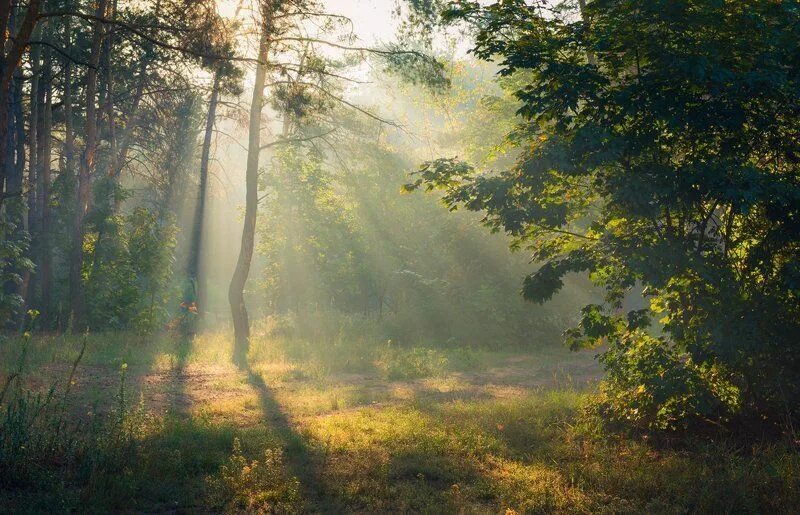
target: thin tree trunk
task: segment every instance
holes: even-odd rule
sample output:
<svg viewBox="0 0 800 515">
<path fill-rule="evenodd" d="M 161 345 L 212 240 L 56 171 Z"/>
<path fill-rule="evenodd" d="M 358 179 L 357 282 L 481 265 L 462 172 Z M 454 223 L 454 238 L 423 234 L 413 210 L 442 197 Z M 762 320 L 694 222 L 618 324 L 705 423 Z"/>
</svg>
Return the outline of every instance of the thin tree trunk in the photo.
<svg viewBox="0 0 800 515">
<path fill-rule="evenodd" d="M 64 167 L 60 172 L 70 174 L 74 173 L 74 162 L 75 140 L 74 131 L 73 108 L 72 67 L 72 63 L 69 58 L 65 58 L 63 64 L 64 77 L 63 94 L 64 115 L 65 121 L 64 150 Z M 72 30 L 71 17 L 67 16 L 64 21 L 64 40 L 65 48 L 70 48 L 72 44 Z M 67 10 L 71 7 L 71 2 L 67 2 Z"/>
<path fill-rule="evenodd" d="M 207 195 L 210 153 L 217 107 L 220 91 L 222 72 L 218 69 L 215 73 L 208 110 L 201 155 L 199 185 L 192 229 L 192 235 L 187 272 L 194 289 L 194 300 L 198 308 L 198 314 L 202 314 L 204 306 L 203 291 L 200 284 L 200 257 Z"/>
<path fill-rule="evenodd" d="M 86 76 L 86 99 L 85 148 L 81 157 L 78 181 L 77 203 L 73 227 L 69 280 L 70 286 L 70 298 L 73 326 L 73 330 L 80 333 L 85 327 L 85 301 L 82 282 L 84 226 L 85 217 L 89 209 L 91 198 L 90 180 L 95 168 L 95 158 L 97 143 L 97 71 L 100 61 L 103 36 L 103 24 L 99 21 L 94 21 L 94 28 L 89 65 Z M 107 9 L 107 0 L 99 0 L 96 11 L 97 18 L 103 18 Z"/>
<path fill-rule="evenodd" d="M 46 96 L 43 108 L 44 108 L 41 140 L 41 152 L 40 169 L 42 178 L 41 183 L 41 202 L 39 207 L 41 216 L 40 239 L 39 249 L 40 253 L 40 263 L 39 268 L 41 291 L 41 308 L 43 316 L 43 320 L 48 321 L 51 314 L 52 259 L 50 231 L 51 227 L 50 212 L 51 158 L 52 104 L 52 61 L 50 48 L 45 48 L 45 61 L 44 92 Z"/>
<path fill-rule="evenodd" d="M 118 184 L 123 169 L 126 163 L 128 154 L 133 137 L 133 132 L 139 124 L 140 107 L 147 81 L 148 67 L 152 58 L 152 44 L 147 43 L 139 65 L 138 74 L 138 80 L 130 112 L 126 119 L 124 128 L 119 138 L 117 138 L 115 129 L 112 145 L 112 161 L 109 173 L 114 181 Z M 113 213 L 119 213 L 122 196 L 116 194 L 113 206 Z M 161 10 L 161 0 L 156 0 L 154 7 L 154 16 L 159 17 Z M 116 13 L 117 0 L 115 0 L 114 7 Z"/>
<path fill-rule="evenodd" d="M 264 92 L 272 26 L 272 5 L 265 10 L 259 45 L 258 60 L 249 118 L 249 129 L 248 152 L 246 172 L 246 205 L 240 252 L 228 292 L 234 328 L 234 361 L 240 366 L 246 366 L 250 333 L 249 320 L 244 298 L 244 289 L 250 270 L 254 248 L 258 197 L 258 184 L 259 158 L 261 151 L 260 135 L 261 129 L 261 117 L 264 100 Z"/>
<path fill-rule="evenodd" d="M 63 61 L 63 98 L 64 120 L 64 134 L 62 167 L 60 172 L 70 179 L 68 184 L 73 185 L 72 181 L 75 177 L 75 140 L 73 104 L 74 105 L 72 78 L 72 63 L 70 59 L 65 57 Z M 69 16 L 64 19 L 64 48 L 70 48 L 72 44 L 72 20 Z M 59 305 L 58 316 L 58 330 L 65 330 L 64 324 L 69 318 L 71 311 L 70 306 L 66 310 Z M 67 9 L 72 8 L 69 0 L 66 4 Z"/>
<path fill-rule="evenodd" d="M 138 74 L 139 78 L 136 90 L 134 94 L 132 106 L 120 138 L 120 142 L 118 146 L 119 150 L 115 155 L 115 159 L 111 167 L 111 175 L 118 180 L 125 165 L 132 138 L 132 133 L 138 124 L 139 114 L 139 109 L 144 92 L 146 83 L 147 63 L 148 58 L 145 54 L 142 58 Z"/>
<path fill-rule="evenodd" d="M 0 171 L 0 208 L 7 195 L 5 194 L 13 195 L 15 191 L 13 187 L 14 177 L 14 166 L 13 159 L 6 158 L 3 162 Z M 11 0 L 2 0 L 0 3 L 0 28 L 3 32 L 0 36 L 0 49 L 5 48 L 7 38 L 7 34 L 13 30 L 13 12 Z M 6 150 L 11 146 L 14 135 L 11 127 L 15 121 L 7 115 L 4 122 L 6 126 L 3 136 L 5 140 Z M 11 87 L 9 83 L 9 93 L 4 100 L 7 105 L 3 106 L 7 113 L 12 109 L 13 99 L 13 95 L 10 91 Z M 0 66 L 4 66 L 5 54 L 0 61 Z"/>
<path fill-rule="evenodd" d="M 14 199 L 14 207 L 9 209 L 11 220 L 16 226 L 17 231 L 23 231 L 23 220 L 22 197 L 25 161 L 25 142 L 24 115 L 22 111 L 22 88 L 23 80 L 21 71 L 17 70 L 12 90 L 11 89 L 9 110 L 12 115 L 8 122 L 7 150 L 9 154 L 5 164 L 6 174 L 6 191 L 9 198 Z"/>
<path fill-rule="evenodd" d="M 22 112 L 22 94 L 24 82 L 21 71 L 18 67 L 14 73 L 14 79 L 10 85 L 7 110 L 9 114 L 6 124 L 6 150 L 7 154 L 0 177 L 0 207 L 2 204 L 3 192 L 6 197 L 14 200 L 13 205 L 7 211 L 10 220 L 15 226 L 15 238 L 21 237 L 24 232 L 24 212 L 22 203 L 25 157 L 25 137 L 24 120 Z M 16 12 L 9 12 L 9 17 L 2 23 L 8 23 L 8 32 L 13 32 L 16 18 Z M 14 291 L 18 290 L 18 285 L 14 284 Z"/>
<path fill-rule="evenodd" d="M 10 93 L 9 120 L 7 148 L 9 155 L 5 163 L 6 175 L 5 191 L 11 201 L 5 208 L 9 219 L 14 225 L 14 229 L 10 236 L 14 241 L 21 241 L 26 235 L 24 224 L 24 205 L 22 196 L 26 157 L 25 156 L 25 122 L 22 107 L 22 89 L 23 81 L 22 72 L 18 68 Z M 22 295 L 21 284 L 13 280 L 1 285 L 7 294 L 15 294 Z M 13 270 L 20 276 L 24 276 L 24 272 L 17 263 Z"/>
<path fill-rule="evenodd" d="M 109 143 L 111 160 L 105 163 L 107 176 L 106 193 L 105 198 L 101 199 L 99 212 L 103 214 L 105 218 L 98 225 L 98 231 L 92 255 L 92 276 L 97 272 L 103 260 L 103 254 L 109 241 L 109 237 L 115 238 L 116 234 L 111 235 L 107 234 L 118 229 L 109 222 L 117 211 L 119 197 L 118 190 L 118 176 L 112 172 L 116 161 L 117 146 L 116 141 L 114 111 L 112 63 L 114 26 L 110 24 L 105 26 L 100 63 L 102 72 L 99 76 L 100 112 L 98 118 L 98 130 L 100 137 Z M 117 4 L 116 0 L 112 0 L 108 7 L 109 11 L 107 15 L 108 19 L 115 19 Z"/>
</svg>

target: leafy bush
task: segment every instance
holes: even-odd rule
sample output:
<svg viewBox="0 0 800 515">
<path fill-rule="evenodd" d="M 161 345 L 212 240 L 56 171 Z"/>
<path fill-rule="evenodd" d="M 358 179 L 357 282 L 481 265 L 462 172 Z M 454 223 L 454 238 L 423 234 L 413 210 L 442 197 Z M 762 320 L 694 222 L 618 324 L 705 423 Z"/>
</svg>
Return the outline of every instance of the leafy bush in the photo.
<svg viewBox="0 0 800 515">
<path fill-rule="evenodd" d="M 221 466 L 219 474 L 209 479 L 213 503 L 227 512 L 268 513 L 301 513 L 303 508 L 299 481 L 295 478 L 287 478 L 284 469 L 283 452 L 279 449 L 266 448 L 262 460 L 249 460 L 243 455 L 239 438 L 234 438 L 232 453 L 227 462 Z"/>
<path fill-rule="evenodd" d="M 145 331 L 153 330 L 168 319 L 166 306 L 169 282 L 172 274 L 172 252 L 176 243 L 176 226 L 170 222 L 163 223 L 156 214 L 143 208 L 137 208 L 130 215 L 104 218 L 104 231 L 86 238 L 85 254 L 92 257 L 85 262 L 84 276 L 90 326 L 95 330 L 134 328 Z"/>
<path fill-rule="evenodd" d="M 23 300 L 17 291 L 22 279 L 21 272 L 33 269 L 33 263 L 25 257 L 29 244 L 29 239 L 27 233 L 18 231 L 17 225 L 9 220 L 5 212 L 0 212 L 0 330 L 7 323 L 23 304 Z"/>
<path fill-rule="evenodd" d="M 701 421 L 727 421 L 739 409 L 740 393 L 716 368 L 697 364 L 685 353 L 679 351 L 662 338 L 655 338 L 637 330 L 625 335 L 599 358 L 609 372 L 608 376 L 601 385 L 601 394 L 597 408 L 607 421 L 644 429 L 670 429 L 687 428 L 690 424 Z"/>
<path fill-rule="evenodd" d="M 448 363 L 447 357 L 435 349 L 414 347 L 410 349 L 392 347 L 390 340 L 386 349 L 379 357 L 377 363 L 378 367 L 388 379 L 412 379 L 429 377 L 443 374 L 446 370 Z"/>
</svg>

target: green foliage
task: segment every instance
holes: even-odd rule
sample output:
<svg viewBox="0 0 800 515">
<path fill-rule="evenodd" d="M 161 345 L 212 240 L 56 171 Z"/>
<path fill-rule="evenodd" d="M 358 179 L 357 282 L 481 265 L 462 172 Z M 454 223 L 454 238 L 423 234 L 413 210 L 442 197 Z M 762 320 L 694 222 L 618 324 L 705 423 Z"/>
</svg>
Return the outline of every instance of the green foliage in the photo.
<svg viewBox="0 0 800 515">
<path fill-rule="evenodd" d="M 397 194 L 407 169 L 413 161 L 408 150 L 357 135 L 361 127 L 350 127 L 351 134 L 340 136 L 338 160 L 317 150 L 294 146 L 278 153 L 269 174 L 264 174 L 264 197 L 260 205 L 258 250 L 264 260 L 263 291 L 268 315 L 292 314 L 310 326 L 330 312 L 339 312 L 340 318 L 378 319 L 383 332 L 378 341 L 389 339 L 407 346 L 450 341 L 498 347 L 510 345 L 547 345 L 569 324 L 558 305 L 533 311 L 519 299 L 514 274 L 526 271 L 526 259 L 507 255 L 505 238 L 485 234 L 472 215 L 451 217 L 441 211 L 433 199 Z M 369 123 L 367 132 L 376 126 Z"/>
<path fill-rule="evenodd" d="M 625 334 L 620 341 L 615 341 L 600 359 L 608 372 L 608 376 L 601 386 L 601 393 L 596 409 L 609 422 L 623 426 L 632 426 L 655 430 L 666 430 L 685 429 L 698 422 L 717 421 L 727 422 L 740 408 L 740 392 L 716 367 L 694 363 L 690 357 L 679 351 L 663 338 L 655 338 L 639 331 L 632 331 Z"/>
<path fill-rule="evenodd" d="M 542 266 L 525 280 L 524 293 L 528 299 L 543 303 L 562 287 L 566 274 L 589 271 L 594 282 L 606 290 L 606 307 L 587 307 L 580 327 L 568 334 L 572 345 L 607 343 L 610 347 L 603 361 L 611 375 L 606 385 L 610 410 L 643 427 L 676 427 L 694 416 L 723 422 L 733 414 L 762 417 L 772 422 L 799 416 L 800 396 L 800 295 L 797 270 L 800 254 L 800 160 L 798 154 L 800 87 L 800 7 L 797 2 L 688 0 L 676 1 L 593 0 L 581 14 L 572 1 L 545 6 L 514 0 L 483 5 L 477 2 L 453 2 L 445 18 L 470 22 L 476 30 L 475 55 L 498 62 L 501 76 L 526 78 L 516 89 L 521 124 L 511 137 L 519 146 L 519 162 L 505 171 L 482 173 L 455 159 L 441 159 L 424 165 L 410 187 L 442 188 L 446 205 L 485 212 L 484 222 L 494 231 L 505 231 Z M 651 308 L 618 316 L 627 295 L 639 289 Z M 655 339 L 641 331 L 658 316 L 663 336 Z"/>
<path fill-rule="evenodd" d="M 25 231 L 18 231 L 17 225 L 9 220 L 6 212 L 0 212 L 0 328 L 16 314 L 23 305 L 23 300 L 18 290 L 22 280 L 22 272 L 33 270 L 33 263 L 26 256 L 29 245 L 29 239 Z"/>
<path fill-rule="evenodd" d="M 402 349 L 392 345 L 390 340 L 386 349 L 377 362 L 377 366 L 389 380 L 406 379 L 415 379 L 443 375 L 448 366 L 448 359 L 442 352 L 435 349 L 429 349 L 414 347 L 410 349 Z"/>
<path fill-rule="evenodd" d="M 219 474 L 209 479 L 212 494 L 213 504 L 221 508 L 227 513 L 303 513 L 303 507 L 299 481 L 295 478 L 286 478 L 283 454 L 280 449 L 265 449 L 261 460 L 250 460 L 243 455 L 240 440 L 235 437 L 232 453 L 227 462 L 220 467 Z"/>
<path fill-rule="evenodd" d="M 410 84 L 422 86 L 436 92 L 442 92 L 450 86 L 450 80 L 446 73 L 446 68 L 440 61 L 428 55 L 421 50 L 417 51 L 408 50 L 407 45 L 401 46 L 390 46 L 386 49 L 385 64 L 385 71 L 399 77 Z"/>
<path fill-rule="evenodd" d="M 88 316 L 91 326 L 97 330 L 133 327 L 146 331 L 154 329 L 166 322 L 168 315 L 166 308 L 169 292 L 168 286 L 171 278 L 173 254 L 177 230 L 173 223 L 160 221 L 156 214 L 143 208 L 136 208 L 130 215 L 105 218 L 103 229 L 96 235 L 91 233 L 86 239 L 85 254 L 92 257 L 85 263 L 84 278 L 87 294 Z"/>
</svg>

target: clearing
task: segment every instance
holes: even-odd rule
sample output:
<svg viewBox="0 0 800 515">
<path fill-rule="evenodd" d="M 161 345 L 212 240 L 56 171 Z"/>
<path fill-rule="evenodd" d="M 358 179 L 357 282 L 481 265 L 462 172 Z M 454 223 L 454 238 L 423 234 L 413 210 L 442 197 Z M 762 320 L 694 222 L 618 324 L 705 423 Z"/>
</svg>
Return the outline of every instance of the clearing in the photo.
<svg viewBox="0 0 800 515">
<path fill-rule="evenodd" d="M 602 373 L 592 353 L 574 354 L 558 347 L 514 352 L 453 348 L 399 348 L 389 343 L 376 346 L 365 341 L 316 343 L 290 338 L 255 337 L 248 371 L 229 365 L 229 341 L 222 332 L 185 340 L 168 335 L 148 337 L 120 334 L 92 335 L 74 376 L 67 406 L 73 420 L 82 420 L 86 426 L 124 410 L 132 433 L 124 455 L 108 458 L 112 464 L 83 475 L 83 480 L 42 491 L 36 484 L 0 493 L 1 511 L 43 511 L 54 506 L 70 510 L 150 512 L 449 512 L 454 513 L 759 511 L 765 506 L 788 512 L 797 496 L 798 453 L 777 448 L 739 449 L 728 443 L 704 442 L 688 448 L 670 448 L 635 439 L 601 437 L 579 414 L 587 396 L 594 391 Z M 25 385 L 42 392 L 55 382 L 65 382 L 81 347 L 80 338 L 42 337 L 29 342 Z M 4 373 L 9 373 L 19 354 L 19 343 L 5 342 L 0 349 Z"/>
</svg>

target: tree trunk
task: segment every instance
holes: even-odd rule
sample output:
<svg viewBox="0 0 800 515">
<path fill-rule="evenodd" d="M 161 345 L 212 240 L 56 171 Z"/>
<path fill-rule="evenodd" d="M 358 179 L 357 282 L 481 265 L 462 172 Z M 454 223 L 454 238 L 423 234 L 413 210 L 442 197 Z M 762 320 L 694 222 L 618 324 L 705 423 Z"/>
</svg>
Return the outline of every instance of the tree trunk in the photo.
<svg viewBox="0 0 800 515">
<path fill-rule="evenodd" d="M 254 247 L 257 209 L 258 203 L 258 184 L 259 158 L 261 151 L 260 137 L 262 108 L 264 100 L 264 91 L 272 25 L 272 16 L 271 7 L 268 7 L 265 13 L 259 45 L 258 60 L 249 118 L 249 129 L 248 152 L 246 171 L 246 205 L 240 252 L 229 289 L 229 298 L 234 328 L 234 361 L 240 366 L 246 366 L 250 332 L 248 315 L 244 299 L 244 289 L 250 270 Z"/>
<path fill-rule="evenodd" d="M 99 84 L 100 108 L 98 119 L 98 127 L 99 139 L 108 141 L 110 160 L 104 163 L 108 182 L 105 189 L 105 198 L 99 199 L 99 207 L 98 212 L 104 214 L 104 219 L 99 222 L 92 258 L 92 276 L 96 273 L 103 261 L 103 256 L 111 236 L 112 243 L 117 237 L 117 227 L 110 223 L 119 206 L 119 185 L 118 176 L 113 172 L 116 161 L 117 146 L 116 137 L 116 124 L 114 114 L 113 78 L 112 70 L 114 26 L 110 24 L 104 26 L 104 32 L 100 62 L 101 70 L 98 80 Z M 111 0 L 107 17 L 112 20 L 116 18 L 117 0 Z M 115 234 L 108 234 L 111 230 Z"/>
<path fill-rule="evenodd" d="M 220 91 L 222 71 L 216 70 L 208 110 L 201 156 L 199 186 L 194 216 L 187 273 L 194 289 L 194 301 L 198 308 L 198 314 L 202 314 L 204 306 L 203 291 L 200 284 L 200 256 L 204 223 L 206 200 L 207 196 L 210 153 L 217 107 Z"/>
<path fill-rule="evenodd" d="M 6 192 L 8 197 L 14 201 L 14 207 L 9 209 L 11 220 L 16 226 L 17 231 L 23 231 L 23 214 L 22 198 L 25 163 L 25 143 L 24 114 L 22 110 L 22 97 L 23 79 L 21 71 L 17 70 L 16 75 L 10 95 L 9 111 L 12 115 L 8 121 L 7 149 L 8 155 L 5 163 L 6 177 Z"/>
<path fill-rule="evenodd" d="M 45 98 L 43 106 L 41 144 L 40 148 L 41 200 L 39 207 L 41 223 L 39 233 L 39 251 L 40 255 L 39 268 L 41 295 L 41 308 L 43 321 L 48 321 L 51 314 L 52 258 L 50 230 L 51 226 L 50 213 L 51 157 L 52 107 L 52 61 L 50 48 L 46 48 L 45 52 L 43 85 Z"/>
<path fill-rule="evenodd" d="M 24 221 L 23 183 L 25 172 L 26 155 L 25 140 L 25 122 L 22 104 L 23 79 L 21 70 L 17 69 L 10 93 L 10 101 L 9 110 L 10 114 L 7 141 L 9 155 L 5 162 L 6 178 L 5 191 L 10 200 L 5 209 L 9 219 L 14 225 L 14 231 L 8 236 L 15 241 L 22 241 L 26 236 Z M 22 294 L 21 284 L 12 280 L 2 285 L 7 294 Z M 13 270 L 20 276 L 24 276 L 24 272 L 17 263 Z"/>
<path fill-rule="evenodd" d="M 71 174 L 74 172 L 74 158 L 75 142 L 73 112 L 72 63 L 69 58 L 64 58 L 63 67 L 64 76 L 63 95 L 64 114 L 65 124 L 64 147 L 63 151 L 64 159 L 64 166 L 60 172 Z M 65 48 L 70 48 L 72 44 L 72 32 L 71 17 L 67 16 L 64 21 L 64 40 Z M 69 10 L 71 2 L 68 2 L 67 7 Z"/>
<path fill-rule="evenodd" d="M 73 105 L 74 106 L 72 63 L 68 57 L 64 57 L 63 64 L 63 94 L 64 124 L 64 138 L 60 173 L 69 178 L 69 184 L 72 188 L 75 175 L 75 138 Z M 57 317 L 58 321 L 57 325 L 59 330 L 66 330 L 64 323 L 68 322 L 71 311 L 71 305 L 64 310 L 64 306 L 59 306 Z M 72 28 L 71 17 L 67 16 L 64 21 L 64 48 L 70 48 L 72 44 Z M 66 2 L 67 9 L 71 9 L 71 2 Z"/>
<path fill-rule="evenodd" d="M 114 139 L 112 143 L 112 160 L 110 171 L 111 179 L 118 185 L 122 171 L 126 164 L 128 152 L 133 138 L 133 133 L 139 122 L 141 102 L 143 98 L 147 81 L 148 67 L 152 58 L 153 45 L 147 41 L 144 47 L 144 51 L 139 64 L 138 75 L 138 80 L 130 111 L 125 121 L 125 125 L 119 138 L 114 133 Z M 113 213 L 119 213 L 121 205 L 121 195 L 115 195 L 113 207 Z M 161 0 L 156 0 L 154 7 L 154 16 L 159 17 L 161 10 Z M 117 1 L 115 0 L 114 6 L 115 13 L 117 8 Z"/>
<path fill-rule="evenodd" d="M 30 243 L 29 253 L 34 263 L 38 262 L 39 239 L 38 196 L 41 191 L 41 180 L 38 163 L 39 153 L 39 130 L 40 122 L 39 109 L 41 101 L 39 93 L 39 86 L 41 71 L 41 47 L 37 45 L 33 47 L 30 54 L 31 64 L 30 108 L 29 117 L 28 144 L 29 160 L 27 188 L 27 229 L 31 238 Z M 22 323 L 24 323 L 24 314 L 32 307 L 36 289 L 37 275 L 36 271 L 26 270 L 23 275 L 21 292 L 23 300 L 23 311 Z"/>
<path fill-rule="evenodd" d="M 6 159 L 1 163 L 3 168 L 0 168 L 0 208 L 6 196 L 14 195 L 15 190 L 13 186 L 15 168 L 12 159 Z M 0 3 L 0 28 L 4 32 L 0 36 L 0 48 L 4 48 L 7 38 L 7 34 L 13 30 L 13 12 L 10 0 L 2 0 Z M 14 122 L 6 113 L 6 118 L 3 123 L 5 124 L 3 135 L 5 148 L 6 150 L 11 146 L 14 135 L 11 127 Z M 8 114 L 12 108 L 13 100 L 11 90 L 11 83 L 9 83 L 9 91 L 3 100 L 7 104 L 2 107 Z M 2 55 L 2 60 L 0 60 L 0 67 L 5 64 L 5 55 Z"/>
<path fill-rule="evenodd" d="M 0 0 L 0 43 L 0 180 L 4 178 L 8 156 L 8 138 L 11 83 L 16 74 L 23 54 L 29 43 L 31 35 L 38 21 L 42 0 L 30 0 L 26 14 L 14 36 L 9 38 L 9 31 L 14 28 L 9 25 L 12 19 L 12 4 L 10 0 Z M 0 208 L 5 196 L 0 194 Z M 6 47 L 10 47 L 7 52 Z M 5 183 L 4 179 L 0 183 Z"/>
<path fill-rule="evenodd" d="M 84 221 L 89 209 L 91 198 L 90 180 L 95 168 L 95 158 L 97 143 L 97 109 L 96 105 L 98 70 L 100 60 L 103 37 L 103 24 L 99 21 L 94 21 L 94 27 L 89 65 L 86 76 L 86 99 L 85 147 L 80 160 L 76 209 L 73 228 L 69 278 L 71 311 L 74 331 L 81 332 L 86 328 L 85 321 L 85 301 L 82 282 L 84 226 Z M 103 18 L 107 9 L 107 0 L 99 0 L 96 11 L 97 18 Z"/>
</svg>

